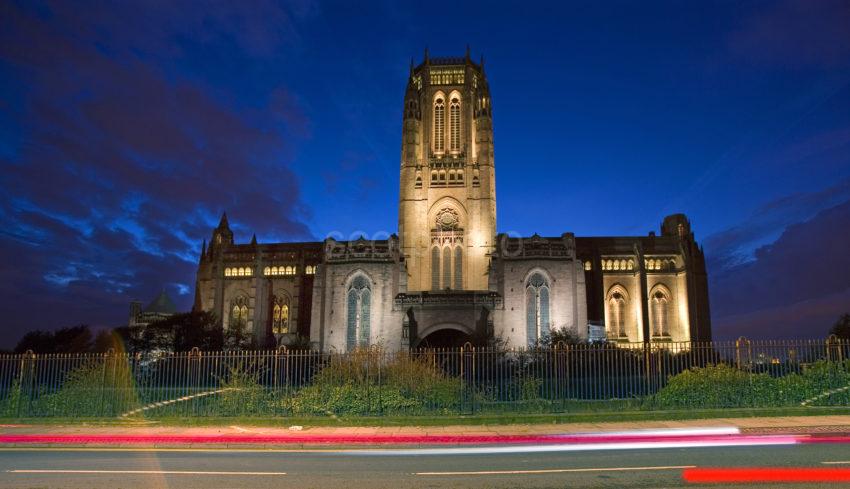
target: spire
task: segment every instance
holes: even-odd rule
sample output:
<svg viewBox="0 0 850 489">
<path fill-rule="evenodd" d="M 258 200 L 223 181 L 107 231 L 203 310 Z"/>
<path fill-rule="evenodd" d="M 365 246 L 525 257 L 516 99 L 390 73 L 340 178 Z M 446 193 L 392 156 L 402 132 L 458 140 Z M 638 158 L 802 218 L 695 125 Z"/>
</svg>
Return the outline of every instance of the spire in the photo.
<svg viewBox="0 0 850 489">
<path fill-rule="evenodd" d="M 430 64 L 429 57 L 429 51 L 427 47 L 426 46 L 424 53 L 424 63 L 426 64 Z"/>
<path fill-rule="evenodd" d="M 205 257 L 206 253 L 206 239 L 204 239 L 202 243 L 202 250 L 200 256 L 200 260 L 198 261 L 203 261 Z"/>
<path fill-rule="evenodd" d="M 251 240 L 250 244 L 253 245 L 257 245 L 257 241 L 256 234 L 254 233 Z"/>
<path fill-rule="evenodd" d="M 226 213 L 226 211 L 223 213 L 218 226 L 219 229 L 229 229 L 229 225 Z"/>
<path fill-rule="evenodd" d="M 471 60 L 470 55 L 470 46 L 468 43 L 466 46 L 465 60 L 468 64 Z"/>
</svg>

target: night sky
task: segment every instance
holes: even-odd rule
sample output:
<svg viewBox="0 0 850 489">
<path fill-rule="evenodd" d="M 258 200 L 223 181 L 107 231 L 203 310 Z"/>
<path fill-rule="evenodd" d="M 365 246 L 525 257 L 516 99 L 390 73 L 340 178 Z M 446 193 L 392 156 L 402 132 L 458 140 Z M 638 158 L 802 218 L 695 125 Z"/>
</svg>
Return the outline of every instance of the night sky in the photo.
<svg viewBox="0 0 850 489">
<path fill-rule="evenodd" d="M 483 54 L 493 97 L 499 231 L 527 235 L 643 235 L 658 228 L 664 214 L 686 212 L 709 259 L 710 295 L 715 337 L 822 337 L 841 313 L 850 311 L 850 7 L 847 1 L 685 2 L 454 3 L 402 2 L 251 2 L 91 2 L 0 2 L 0 272 L 0 347 L 10 347 L 29 329 L 50 329 L 82 323 L 100 327 L 126 324 L 130 299 L 151 300 L 164 287 L 183 310 L 192 306 L 195 269 L 201 245 L 225 209 L 240 243 L 256 234 L 260 242 L 379 236 L 396 231 L 402 100 L 411 56 L 420 62 L 426 45 L 434 56 L 462 56 L 468 43 L 476 60 Z"/>
</svg>

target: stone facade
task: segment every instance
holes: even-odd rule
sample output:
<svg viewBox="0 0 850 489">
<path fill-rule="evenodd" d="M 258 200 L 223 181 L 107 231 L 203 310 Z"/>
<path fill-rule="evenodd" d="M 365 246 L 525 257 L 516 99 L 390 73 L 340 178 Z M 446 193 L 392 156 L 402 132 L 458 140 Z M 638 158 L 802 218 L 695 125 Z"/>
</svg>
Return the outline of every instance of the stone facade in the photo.
<svg viewBox="0 0 850 489">
<path fill-rule="evenodd" d="M 429 346 L 457 346 L 465 341 L 486 342 L 488 338 L 500 338 L 510 346 L 534 345 L 555 329 L 565 329 L 583 339 L 594 326 L 610 341 L 626 343 L 710 340 L 710 322 L 704 257 L 684 214 L 665 217 L 660 234 L 637 237 L 576 237 L 570 232 L 557 237 L 510 238 L 496 233 L 495 178 L 491 101 L 483 61 L 476 63 L 469 58 L 430 58 L 427 53 L 423 63 L 411 66 L 403 107 L 399 216 L 399 233 L 386 240 L 369 240 L 258 244 L 255 237 L 249 244 L 235 244 L 225 215 L 213 233 L 210 246 L 203 245 L 197 276 L 195 308 L 216 312 L 226 328 L 238 323 L 252 330 L 257 344 L 270 347 L 291 342 L 298 336 L 309 338 L 316 348 L 341 351 L 376 345 L 392 350 Z"/>
</svg>

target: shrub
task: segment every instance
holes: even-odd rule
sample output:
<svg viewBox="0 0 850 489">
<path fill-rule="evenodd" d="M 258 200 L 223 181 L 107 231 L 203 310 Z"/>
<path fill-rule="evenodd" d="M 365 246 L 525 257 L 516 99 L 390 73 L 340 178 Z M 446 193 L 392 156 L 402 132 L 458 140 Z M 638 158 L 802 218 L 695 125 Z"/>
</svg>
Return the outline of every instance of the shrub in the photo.
<svg viewBox="0 0 850 489">
<path fill-rule="evenodd" d="M 804 369 L 802 374 L 793 373 L 775 378 L 766 373 L 749 373 L 724 364 L 690 369 L 670 378 L 667 385 L 650 400 L 652 407 L 665 408 L 711 408 L 776 407 L 798 405 L 803 401 L 824 395 L 814 403 L 821 405 L 842 405 L 850 399 L 850 361 L 840 362 L 819 361 Z M 840 390 L 832 395 L 828 393 L 834 390 Z"/>
<path fill-rule="evenodd" d="M 35 393 L 30 414 L 81 417 L 104 416 L 116 416 L 127 410 L 133 409 L 138 406 L 138 398 L 134 386 L 133 376 L 126 361 L 120 357 L 107 357 L 99 360 L 91 360 L 69 372 L 65 377 L 60 389 L 55 392 Z"/>
<path fill-rule="evenodd" d="M 311 385 L 298 391 L 292 396 L 281 401 L 284 410 L 293 414 L 340 414 L 359 415 L 377 413 L 453 412 L 460 403 L 461 381 L 448 376 L 425 358 L 416 358 L 403 354 L 394 355 L 382 365 L 381 361 L 386 358 L 373 352 L 361 351 L 346 355 L 332 357 L 330 363 L 314 376 Z"/>
</svg>

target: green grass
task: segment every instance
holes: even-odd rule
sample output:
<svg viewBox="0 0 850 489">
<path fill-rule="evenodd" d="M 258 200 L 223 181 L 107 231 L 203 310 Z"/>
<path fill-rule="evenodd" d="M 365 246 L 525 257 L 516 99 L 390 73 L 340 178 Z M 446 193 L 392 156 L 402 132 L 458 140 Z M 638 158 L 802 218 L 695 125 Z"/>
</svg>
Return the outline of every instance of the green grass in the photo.
<svg viewBox="0 0 850 489">
<path fill-rule="evenodd" d="M 378 427 L 411 426 L 492 425 L 523 424 L 552 424 L 642 421 L 658 421 L 727 418 L 803 416 L 850 415 L 850 407 L 787 407 L 783 408 L 646 411 L 592 412 L 541 414 L 536 415 L 503 413 L 495 415 L 444 416 L 412 416 L 368 417 L 356 416 L 334 417 L 176 417 L 121 419 L 109 418 L 37 418 L 9 419 L 6 423 L 41 425 L 135 426 L 207 426 L 236 425 L 282 427 L 297 425 L 314 427 L 321 426 L 370 426 Z"/>
</svg>

